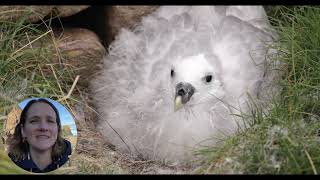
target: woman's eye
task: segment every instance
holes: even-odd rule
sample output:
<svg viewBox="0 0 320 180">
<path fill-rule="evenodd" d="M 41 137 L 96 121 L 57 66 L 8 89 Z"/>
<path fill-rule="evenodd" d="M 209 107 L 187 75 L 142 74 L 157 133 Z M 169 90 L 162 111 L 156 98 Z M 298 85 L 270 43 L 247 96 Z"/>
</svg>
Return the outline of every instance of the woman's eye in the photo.
<svg viewBox="0 0 320 180">
<path fill-rule="evenodd" d="M 32 124 L 37 123 L 39 121 L 35 119 L 28 121 Z"/>
<path fill-rule="evenodd" d="M 48 119 L 47 122 L 51 123 L 55 123 L 57 122 L 51 119 Z"/>
<path fill-rule="evenodd" d="M 212 78 L 212 75 L 207 75 L 206 77 L 205 75 L 205 80 L 207 83 L 211 82 Z"/>
</svg>

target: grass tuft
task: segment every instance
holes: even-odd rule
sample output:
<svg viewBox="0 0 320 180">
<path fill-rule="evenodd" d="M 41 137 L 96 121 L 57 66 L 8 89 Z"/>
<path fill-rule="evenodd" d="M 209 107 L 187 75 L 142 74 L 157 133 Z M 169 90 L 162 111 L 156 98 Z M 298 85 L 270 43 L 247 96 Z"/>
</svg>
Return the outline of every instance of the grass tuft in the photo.
<svg viewBox="0 0 320 180">
<path fill-rule="evenodd" d="M 68 93 L 75 78 L 72 67 L 70 65 L 57 61 L 64 58 L 59 52 L 57 47 L 54 47 L 57 43 L 52 30 L 45 22 L 38 24 L 32 24 L 25 21 L 32 15 L 32 12 L 26 11 L 24 16 L 15 22 L 4 21 L 0 21 L 0 25 L 1 29 L 0 34 L 0 111 L 0 117 L 4 118 L 12 106 L 20 102 L 25 98 L 36 97 L 48 97 L 56 100 L 61 99 Z"/>
</svg>

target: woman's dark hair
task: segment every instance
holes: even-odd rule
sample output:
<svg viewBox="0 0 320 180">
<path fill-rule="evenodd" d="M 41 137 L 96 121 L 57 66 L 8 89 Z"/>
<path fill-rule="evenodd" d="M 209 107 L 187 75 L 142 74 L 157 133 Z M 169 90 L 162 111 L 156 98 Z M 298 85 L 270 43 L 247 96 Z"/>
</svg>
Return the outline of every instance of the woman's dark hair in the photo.
<svg viewBox="0 0 320 180">
<path fill-rule="evenodd" d="M 34 99 L 28 102 L 22 111 L 20 117 L 19 123 L 16 125 L 14 133 L 12 137 L 9 137 L 9 143 L 10 141 L 9 147 L 8 149 L 10 154 L 17 160 L 22 160 L 26 158 L 28 154 L 29 149 L 28 148 L 29 145 L 28 142 L 24 142 L 22 137 L 21 130 L 22 127 L 25 123 L 27 115 L 27 113 L 29 109 L 33 104 L 41 102 L 44 103 L 48 104 L 54 111 L 56 115 L 56 120 L 58 128 L 58 134 L 56 142 L 53 147 L 52 152 L 52 159 L 54 160 L 58 159 L 65 150 L 66 148 L 66 144 L 65 146 L 64 140 L 61 135 L 61 125 L 59 113 L 57 109 L 51 102 L 46 99 L 42 98 L 38 98 L 40 99 Z"/>
</svg>

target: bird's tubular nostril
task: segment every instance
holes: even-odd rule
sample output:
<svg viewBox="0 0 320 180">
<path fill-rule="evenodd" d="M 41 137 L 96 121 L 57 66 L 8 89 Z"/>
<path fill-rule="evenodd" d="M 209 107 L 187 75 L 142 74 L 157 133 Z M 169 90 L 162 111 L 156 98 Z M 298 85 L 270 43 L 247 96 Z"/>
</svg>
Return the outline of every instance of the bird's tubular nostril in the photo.
<svg viewBox="0 0 320 180">
<path fill-rule="evenodd" d="M 183 96 L 186 94 L 185 90 L 184 89 L 180 89 L 179 91 L 178 89 L 178 95 Z"/>
</svg>

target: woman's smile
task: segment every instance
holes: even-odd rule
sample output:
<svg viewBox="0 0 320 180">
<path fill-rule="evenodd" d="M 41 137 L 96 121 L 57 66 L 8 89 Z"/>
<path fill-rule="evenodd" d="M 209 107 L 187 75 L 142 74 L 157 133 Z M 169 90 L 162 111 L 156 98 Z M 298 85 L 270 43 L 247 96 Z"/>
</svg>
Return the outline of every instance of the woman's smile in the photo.
<svg viewBox="0 0 320 180">
<path fill-rule="evenodd" d="M 46 140 L 50 138 L 50 136 L 46 135 L 36 135 L 36 138 L 40 140 Z"/>
</svg>

